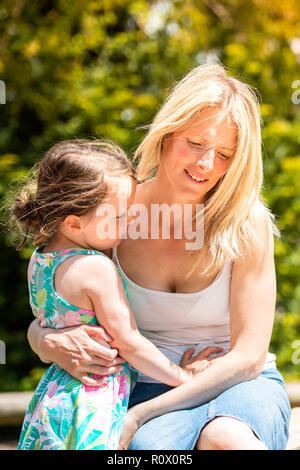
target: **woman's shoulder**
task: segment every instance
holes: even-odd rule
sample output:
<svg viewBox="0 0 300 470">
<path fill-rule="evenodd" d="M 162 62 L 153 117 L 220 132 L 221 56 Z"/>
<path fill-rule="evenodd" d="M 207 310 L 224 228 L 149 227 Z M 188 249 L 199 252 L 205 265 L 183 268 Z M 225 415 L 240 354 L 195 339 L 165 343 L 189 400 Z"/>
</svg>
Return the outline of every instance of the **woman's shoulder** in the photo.
<svg viewBox="0 0 300 470">
<path fill-rule="evenodd" d="M 274 217 L 267 207 L 260 203 L 258 203 L 253 209 L 250 215 L 249 220 L 251 227 L 252 237 L 249 238 L 240 257 L 235 261 L 235 265 L 257 266 L 263 264 L 267 259 L 271 260 L 274 256 L 274 235 L 278 231 L 274 222 Z"/>
<path fill-rule="evenodd" d="M 254 208 L 254 209 L 251 215 L 252 221 L 253 226 L 258 236 L 267 235 L 271 228 L 271 218 L 269 213 L 264 206 L 260 205 L 257 204 Z"/>
<path fill-rule="evenodd" d="M 258 239 L 261 243 L 259 244 L 261 248 L 266 245 L 266 242 L 273 240 L 274 242 L 274 235 L 279 236 L 281 235 L 275 223 L 275 217 L 272 213 L 269 208 L 264 205 L 261 201 L 257 201 L 257 202 L 254 206 L 251 216 L 252 216 L 252 222 L 255 233 Z M 259 247 L 256 248 L 259 249 Z"/>
</svg>

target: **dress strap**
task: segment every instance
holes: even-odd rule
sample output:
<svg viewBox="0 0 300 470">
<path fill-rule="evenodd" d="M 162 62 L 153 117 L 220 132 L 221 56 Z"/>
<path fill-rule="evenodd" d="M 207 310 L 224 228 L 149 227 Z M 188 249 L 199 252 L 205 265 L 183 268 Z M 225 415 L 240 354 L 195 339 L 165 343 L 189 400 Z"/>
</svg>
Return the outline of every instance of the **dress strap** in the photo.
<svg viewBox="0 0 300 470">
<path fill-rule="evenodd" d="M 40 248 L 36 249 L 33 255 L 41 260 L 47 260 L 49 268 L 55 268 L 62 262 L 71 257 L 85 254 L 90 255 L 97 255 L 108 256 L 103 253 L 99 251 L 90 249 L 78 248 L 74 248 L 66 249 L 54 252 L 42 252 L 43 247 L 38 247 Z"/>
<path fill-rule="evenodd" d="M 115 262 L 117 255 L 117 247 L 113 247 L 112 250 L 112 260 Z"/>
</svg>

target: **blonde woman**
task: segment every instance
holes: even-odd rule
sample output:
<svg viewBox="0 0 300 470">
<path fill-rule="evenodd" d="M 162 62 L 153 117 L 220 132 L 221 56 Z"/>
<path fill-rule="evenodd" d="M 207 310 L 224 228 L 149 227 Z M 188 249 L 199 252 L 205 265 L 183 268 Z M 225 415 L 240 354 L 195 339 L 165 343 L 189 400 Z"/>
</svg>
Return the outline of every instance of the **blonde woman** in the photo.
<svg viewBox="0 0 300 470">
<path fill-rule="evenodd" d="M 273 217 L 261 198 L 262 176 L 261 140 L 259 107 L 255 95 L 249 86 L 229 76 L 221 65 L 202 65 L 190 72 L 174 89 L 155 118 L 145 138 L 137 150 L 139 183 L 134 201 L 148 210 L 148 236 L 127 238 L 112 252 L 112 258 L 125 277 L 131 306 L 139 330 L 172 361 L 204 369 L 194 379 L 176 388 L 159 383 L 141 374 L 130 399 L 130 406 L 119 447 L 134 449 L 285 449 L 288 437 L 290 406 L 282 378 L 276 367 L 275 356 L 268 352 L 273 323 L 276 298 L 276 280 L 273 249 L 273 236 L 278 234 Z M 95 383 L 87 373 L 106 374 L 120 370 L 122 359 L 90 338 L 95 335 L 109 342 L 109 338 L 101 328 L 78 327 L 56 333 L 41 329 L 35 320 L 29 331 L 29 340 L 34 350 L 43 358 L 57 363 L 74 376 L 91 385 Z M 151 211 L 155 204 L 191 208 L 194 219 L 193 229 L 203 230 L 203 246 L 198 249 L 187 249 L 187 236 L 175 237 L 175 216 L 171 221 L 171 238 L 151 237 L 153 226 Z M 204 206 L 204 226 L 195 225 L 196 209 Z M 212 347 L 220 347 L 224 352 L 217 357 L 211 355 Z"/>
</svg>

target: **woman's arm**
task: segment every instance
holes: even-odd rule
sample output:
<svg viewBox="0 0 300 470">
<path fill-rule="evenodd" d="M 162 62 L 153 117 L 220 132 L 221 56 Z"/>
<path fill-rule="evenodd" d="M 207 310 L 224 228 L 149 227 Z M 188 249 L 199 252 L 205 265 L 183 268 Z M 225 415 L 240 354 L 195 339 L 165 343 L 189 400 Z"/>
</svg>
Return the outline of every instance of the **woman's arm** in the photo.
<svg viewBox="0 0 300 470">
<path fill-rule="evenodd" d="M 110 349 L 108 344 L 105 346 L 111 339 L 102 327 L 91 325 L 83 325 L 60 329 L 42 328 L 36 318 L 31 324 L 28 331 L 28 339 L 31 347 L 39 356 L 42 361 L 47 363 L 54 362 L 70 373 L 74 377 L 78 379 L 87 385 L 92 386 L 102 385 L 103 378 L 91 377 L 87 374 L 106 375 L 118 372 L 123 368 L 121 365 L 125 360 L 118 356 L 118 351 L 114 349 Z M 98 340 L 105 343 L 99 345 Z"/>
<path fill-rule="evenodd" d="M 29 343 L 32 349 L 39 357 L 42 362 L 46 363 L 50 363 L 53 361 L 48 360 L 44 354 L 44 349 L 42 346 L 44 343 L 44 336 L 51 330 L 48 328 L 42 328 L 40 327 L 38 319 L 36 319 L 30 324 L 27 335 Z"/>
<path fill-rule="evenodd" d="M 153 399 L 140 404 L 130 409 L 126 417 L 118 449 L 126 449 L 135 431 L 144 423 L 162 414 L 181 409 L 185 409 L 201 405 L 215 398 L 234 385 L 257 377 L 262 371 L 268 349 L 272 331 L 276 298 L 276 277 L 275 273 L 273 236 L 270 228 L 263 222 L 259 222 L 257 226 L 259 238 L 266 241 L 265 250 L 252 249 L 233 265 L 231 288 L 230 313 L 230 321 L 231 343 L 229 352 L 222 357 L 217 358 L 210 367 L 195 376 L 192 380 Z"/>
</svg>

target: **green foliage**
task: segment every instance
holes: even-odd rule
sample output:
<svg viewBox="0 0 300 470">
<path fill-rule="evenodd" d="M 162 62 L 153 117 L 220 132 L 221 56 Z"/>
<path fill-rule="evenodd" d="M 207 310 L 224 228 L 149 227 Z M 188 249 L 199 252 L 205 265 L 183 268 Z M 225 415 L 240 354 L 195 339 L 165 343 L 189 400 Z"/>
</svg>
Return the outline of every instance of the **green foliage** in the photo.
<svg viewBox="0 0 300 470">
<path fill-rule="evenodd" d="M 299 233 L 300 208 L 299 189 L 300 165 L 300 105 L 292 104 L 293 82 L 300 78 L 299 67 L 300 56 L 296 41 L 300 25 L 300 8 L 298 0 L 272 0 L 247 0 L 243 2 L 236 0 L 205 1 L 189 0 L 162 1 L 128 0 L 86 0 L 82 2 L 71 0 L 2 0 L 0 8 L 0 79 L 6 83 L 6 105 L 0 105 L 0 196 L 4 197 L 10 185 L 14 185 L 54 142 L 66 138 L 98 136 L 116 140 L 131 156 L 145 132 L 138 127 L 150 123 L 171 85 L 200 62 L 218 57 L 231 73 L 256 87 L 260 91 L 263 117 L 264 163 L 265 173 L 264 196 L 277 218 L 283 237 L 276 242 L 275 250 L 278 286 L 277 312 L 271 347 L 277 353 L 280 370 L 285 374 L 300 377 L 299 369 L 291 362 L 293 339 L 300 339 L 300 262 Z M 0 242 L 1 257 L 0 278 L 0 338 L 7 343 L 7 364 L 0 367 L 0 391 L 34 388 L 40 372 L 40 362 L 28 346 L 26 332 L 32 316 L 28 303 L 26 268 L 31 249 L 27 247 L 17 254 L 4 236 Z"/>
</svg>

